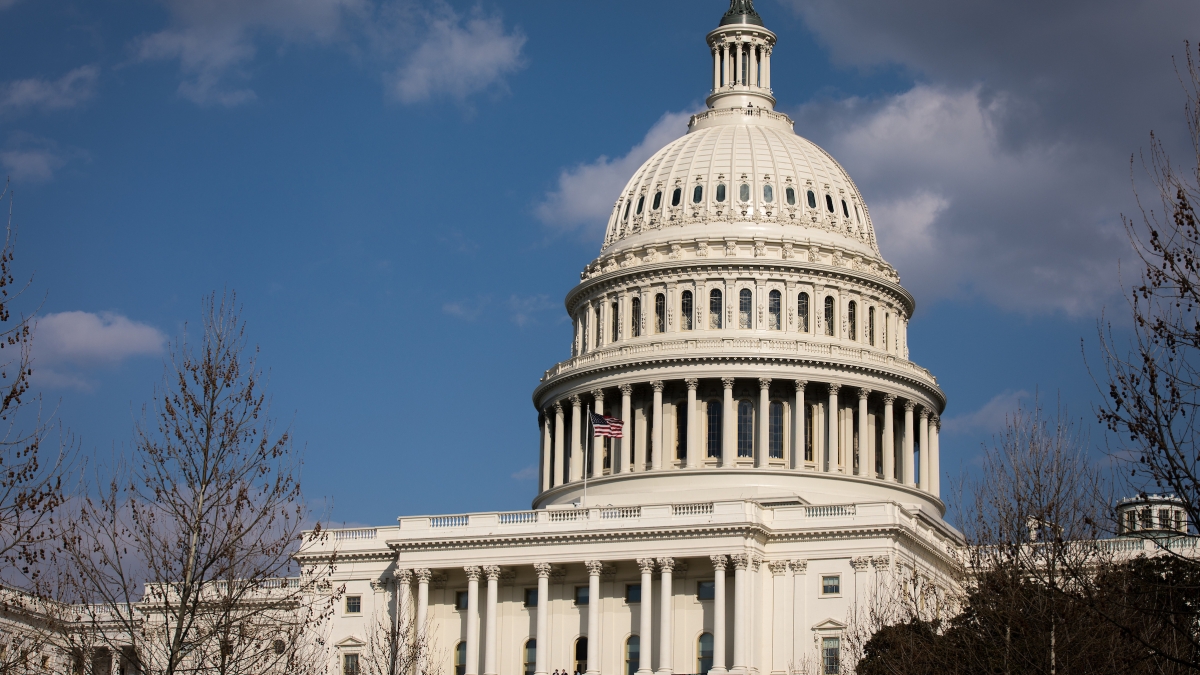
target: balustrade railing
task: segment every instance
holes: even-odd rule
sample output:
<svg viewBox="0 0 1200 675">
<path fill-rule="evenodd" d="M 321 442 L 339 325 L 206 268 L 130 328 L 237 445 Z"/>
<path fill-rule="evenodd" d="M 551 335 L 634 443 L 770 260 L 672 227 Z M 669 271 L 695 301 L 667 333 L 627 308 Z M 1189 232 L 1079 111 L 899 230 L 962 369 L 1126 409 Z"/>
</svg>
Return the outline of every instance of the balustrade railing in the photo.
<svg viewBox="0 0 1200 675">
<path fill-rule="evenodd" d="M 429 526 L 432 528 L 463 527 L 469 524 L 469 515 L 457 515 L 455 516 L 438 516 L 429 518 Z"/>
<path fill-rule="evenodd" d="M 377 528 L 362 528 L 360 529 L 350 529 L 334 530 L 334 537 L 335 541 L 368 539 L 375 539 L 377 535 Z"/>
<path fill-rule="evenodd" d="M 570 509 L 572 510 L 549 511 L 549 522 L 569 522 L 581 520 L 586 520 L 588 512 L 584 509 Z"/>
<path fill-rule="evenodd" d="M 706 503 L 676 504 L 671 508 L 674 516 L 708 515 L 713 513 L 713 503 L 710 502 Z"/>
<path fill-rule="evenodd" d="M 537 511 L 524 511 L 520 512 L 510 512 L 497 514 L 501 525 L 516 524 L 535 523 L 537 520 Z"/>
<path fill-rule="evenodd" d="M 848 516 L 855 515 L 856 509 L 854 505 L 818 505 L 814 506 L 805 506 L 805 513 L 806 517 L 814 518 L 825 517 Z"/>
<path fill-rule="evenodd" d="M 641 514 L 641 507 L 611 507 L 607 508 L 602 508 L 600 512 L 601 519 L 619 519 L 640 518 Z"/>
</svg>

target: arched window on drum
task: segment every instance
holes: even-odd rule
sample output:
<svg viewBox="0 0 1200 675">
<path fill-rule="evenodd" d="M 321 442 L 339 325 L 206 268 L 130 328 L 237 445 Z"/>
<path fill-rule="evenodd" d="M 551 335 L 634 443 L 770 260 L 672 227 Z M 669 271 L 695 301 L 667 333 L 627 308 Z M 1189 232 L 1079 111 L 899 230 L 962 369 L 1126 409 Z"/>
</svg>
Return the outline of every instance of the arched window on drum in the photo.
<svg viewBox="0 0 1200 675">
<path fill-rule="evenodd" d="M 849 301 L 847 311 L 848 334 L 848 338 L 853 341 L 857 340 L 857 305 L 855 301 Z"/>
<path fill-rule="evenodd" d="M 768 328 L 771 330 L 781 330 L 782 326 L 781 301 L 781 293 L 777 290 L 773 290 L 769 292 L 768 305 Z"/>
<path fill-rule="evenodd" d="M 709 329 L 721 329 L 723 326 L 723 310 L 722 291 L 718 289 L 714 289 L 710 291 L 709 324 Z"/>
<path fill-rule="evenodd" d="M 754 412 L 752 402 L 748 400 L 739 400 L 737 410 L 737 454 L 739 458 L 753 457 L 754 427 Z"/>
<path fill-rule="evenodd" d="M 751 289 L 742 289 L 739 294 L 739 329 L 749 329 L 753 327 L 752 319 L 753 305 L 753 295 Z"/>
<path fill-rule="evenodd" d="M 801 292 L 798 296 L 797 306 L 798 330 L 805 333 L 809 332 L 809 295 L 805 292 Z"/>
<path fill-rule="evenodd" d="M 831 296 L 826 296 L 824 300 L 824 312 L 825 334 L 828 336 L 835 336 L 834 310 L 834 298 Z"/>
<path fill-rule="evenodd" d="M 665 295 L 660 293 L 655 295 L 655 333 L 663 333 L 666 329 L 665 306 Z"/>
<path fill-rule="evenodd" d="M 712 668 L 713 664 L 713 635 L 707 632 L 700 635 L 697 644 L 697 668 L 696 672 L 700 675 L 707 675 Z"/>
<path fill-rule="evenodd" d="M 868 341 L 870 346 L 875 346 L 876 342 L 875 333 L 875 307 L 868 307 L 868 320 L 867 331 Z"/>
<path fill-rule="evenodd" d="M 641 334 L 641 299 L 635 296 L 631 301 L 631 337 L 639 337 Z"/>
<path fill-rule="evenodd" d="M 619 302 L 612 302 L 610 307 L 611 315 L 611 337 L 613 342 L 620 340 L 620 313 Z"/>
<path fill-rule="evenodd" d="M 690 290 L 682 291 L 681 298 L 681 330 L 693 330 L 693 295 Z"/>
</svg>

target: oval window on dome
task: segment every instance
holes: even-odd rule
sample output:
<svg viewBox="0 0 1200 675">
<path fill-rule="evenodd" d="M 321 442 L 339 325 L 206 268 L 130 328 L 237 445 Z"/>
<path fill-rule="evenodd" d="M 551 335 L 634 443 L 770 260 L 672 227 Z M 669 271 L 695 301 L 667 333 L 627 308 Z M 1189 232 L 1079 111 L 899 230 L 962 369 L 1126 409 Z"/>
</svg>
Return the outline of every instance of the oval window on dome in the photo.
<svg viewBox="0 0 1200 675">
<path fill-rule="evenodd" d="M 644 195 L 638 197 L 639 198 L 637 203 L 636 214 L 639 215 L 643 212 L 644 202 Z"/>
<path fill-rule="evenodd" d="M 850 216 L 848 206 L 844 198 L 841 202 L 843 210 L 844 216 L 847 220 Z"/>
<path fill-rule="evenodd" d="M 857 223 L 861 223 L 861 219 L 860 212 L 858 205 L 856 203 L 855 208 L 855 218 Z"/>
<path fill-rule="evenodd" d="M 788 187 L 785 191 L 785 197 L 789 205 L 796 205 L 796 193 L 794 187 Z"/>
<path fill-rule="evenodd" d="M 623 219 L 628 220 L 632 203 L 633 202 L 627 202 L 625 211 L 623 217 Z"/>
<path fill-rule="evenodd" d="M 811 189 L 807 193 L 807 199 L 809 208 L 815 209 L 817 206 L 815 194 Z"/>
<path fill-rule="evenodd" d="M 825 198 L 827 209 L 829 213 L 835 213 L 835 208 L 833 200 L 831 196 L 827 194 Z M 640 214 L 640 203 L 638 211 Z"/>
<path fill-rule="evenodd" d="M 773 186 L 769 185 L 764 185 L 763 192 L 763 196 L 764 202 L 769 204 L 773 202 Z"/>
<path fill-rule="evenodd" d="M 679 206 L 681 201 L 682 196 L 682 189 L 678 187 L 672 192 L 671 206 Z"/>
<path fill-rule="evenodd" d="M 750 199 L 750 186 L 746 183 L 740 184 L 739 193 L 739 197 L 740 201 L 744 202 L 748 202 Z"/>
<path fill-rule="evenodd" d="M 652 204 L 652 210 L 658 210 L 661 205 L 661 199 L 662 195 L 661 190 L 655 193 Z"/>
<path fill-rule="evenodd" d="M 726 194 L 726 188 L 725 184 L 721 183 L 717 185 L 716 194 L 716 201 L 722 204 L 725 200 Z"/>
<path fill-rule="evenodd" d="M 703 188 L 700 184 L 694 187 L 693 196 L 692 200 L 694 204 L 699 204 L 702 200 L 703 192 Z"/>
</svg>

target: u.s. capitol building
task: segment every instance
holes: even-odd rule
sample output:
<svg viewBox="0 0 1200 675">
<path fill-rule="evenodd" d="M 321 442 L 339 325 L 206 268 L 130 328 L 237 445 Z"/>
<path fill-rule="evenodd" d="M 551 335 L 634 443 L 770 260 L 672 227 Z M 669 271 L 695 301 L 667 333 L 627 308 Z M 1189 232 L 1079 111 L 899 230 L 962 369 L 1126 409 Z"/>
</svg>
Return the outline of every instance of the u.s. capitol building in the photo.
<svg viewBox="0 0 1200 675">
<path fill-rule="evenodd" d="M 908 360 L 907 327 L 916 305 L 880 252 L 869 210 L 853 181 L 833 157 L 795 132 L 791 118 L 774 110 L 771 55 L 777 40 L 748 0 L 735 0 L 708 39 L 712 84 L 707 110 L 691 118 L 687 134 L 658 151 L 634 174 L 616 199 L 598 258 L 587 264 L 565 304 L 574 326 L 571 358 L 548 369 L 532 396 L 540 427 L 540 489 L 529 511 L 401 517 L 391 526 L 331 532 L 322 548 L 337 550 L 336 584 L 345 586 L 329 636 L 336 672 L 354 669 L 378 617 L 408 616 L 438 650 L 437 671 L 470 675 L 548 673 L 558 669 L 608 675 L 631 673 L 784 673 L 802 663 L 835 664 L 851 611 L 884 576 L 923 575 L 934 583 L 951 584 L 961 536 L 944 522 L 939 489 L 939 419 L 946 397 L 929 371 Z M 623 420 L 623 438 L 592 439 L 588 410 Z"/>
</svg>

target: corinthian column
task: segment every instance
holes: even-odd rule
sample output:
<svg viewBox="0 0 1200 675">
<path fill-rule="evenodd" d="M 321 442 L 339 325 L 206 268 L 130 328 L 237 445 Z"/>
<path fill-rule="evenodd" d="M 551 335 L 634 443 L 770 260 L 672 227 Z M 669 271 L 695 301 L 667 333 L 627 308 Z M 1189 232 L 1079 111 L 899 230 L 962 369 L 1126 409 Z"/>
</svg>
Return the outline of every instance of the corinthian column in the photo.
<svg viewBox="0 0 1200 675">
<path fill-rule="evenodd" d="M 637 563 L 641 571 L 641 595 L 639 624 L 638 628 L 639 636 L 639 656 L 638 675 L 651 675 L 652 671 L 651 663 L 652 641 L 652 583 L 655 560 L 651 558 L 639 558 Z"/>
<path fill-rule="evenodd" d="M 602 438 L 598 437 L 593 437 L 592 442 L 592 456 L 591 477 L 598 478 L 603 475 L 604 443 Z M 592 392 L 594 400 L 595 414 L 604 415 L 604 394 L 603 390 L 596 390 Z"/>
<path fill-rule="evenodd" d="M 915 485 L 914 470 L 914 422 L 913 411 L 916 404 L 912 401 L 904 401 L 904 443 L 901 457 L 903 464 L 903 483 L 908 486 Z"/>
<path fill-rule="evenodd" d="M 692 378 L 684 381 L 687 387 L 686 430 L 686 468 L 697 468 L 699 464 L 700 452 L 697 418 L 697 391 L 699 380 Z"/>
<path fill-rule="evenodd" d="M 632 386 L 628 384 L 621 384 L 618 388 L 622 395 L 622 403 L 621 418 L 623 422 L 622 437 L 619 444 L 621 449 L 619 456 L 620 473 L 630 472 L 633 447 L 633 430 L 631 410 L 631 404 Z"/>
<path fill-rule="evenodd" d="M 919 488 L 928 492 L 930 488 L 930 462 L 929 435 L 929 411 L 923 406 L 919 416 L 919 428 L 920 455 L 919 478 Z"/>
<path fill-rule="evenodd" d="M 550 485 L 553 487 L 563 484 L 564 469 L 564 460 L 566 455 L 565 436 L 565 427 L 563 407 L 561 401 L 556 401 L 553 406 L 555 411 L 554 440 L 554 453 Z"/>
<path fill-rule="evenodd" d="M 714 92 L 720 88 L 720 73 L 721 69 L 720 58 L 720 50 L 718 46 L 712 48 L 713 60 L 713 90 Z"/>
<path fill-rule="evenodd" d="M 551 458 L 552 454 L 551 421 L 551 409 L 549 408 L 543 411 L 542 420 L 541 465 L 539 479 L 539 483 L 540 491 L 544 492 L 551 487 Z"/>
<path fill-rule="evenodd" d="M 747 587 L 748 575 L 747 570 L 750 560 L 750 556 L 746 554 L 735 554 L 730 556 L 735 569 L 734 578 L 734 639 L 733 670 L 743 673 L 747 673 L 747 655 L 745 635 L 747 626 L 746 619 L 746 604 L 748 597 Z"/>
<path fill-rule="evenodd" d="M 410 569 L 396 569 L 393 573 L 396 583 L 395 615 L 397 627 L 402 627 L 409 619 L 410 605 L 411 583 L 413 576 L 413 571 Z"/>
<path fill-rule="evenodd" d="M 579 395 L 572 395 L 570 399 L 572 407 L 570 466 L 570 482 L 580 481 L 584 469 L 581 437 L 583 425 L 581 401 Z"/>
<path fill-rule="evenodd" d="M 600 561 L 592 560 L 585 562 L 589 575 L 588 619 L 587 630 L 587 671 L 588 675 L 597 675 L 601 672 L 600 663 L 600 643 L 601 639 L 600 618 L 600 575 L 603 567 Z"/>
<path fill-rule="evenodd" d="M 770 451 L 769 426 L 770 390 L 771 378 L 759 378 L 760 391 L 759 412 L 759 439 L 755 461 L 755 467 L 762 467 L 767 465 Z"/>
<path fill-rule="evenodd" d="M 934 496 L 940 498 L 940 440 L 939 436 L 940 428 L 940 419 L 937 415 L 933 415 L 930 420 L 930 487 L 929 489 Z"/>
<path fill-rule="evenodd" d="M 806 435 L 805 426 L 805 389 L 808 381 L 802 380 L 795 380 L 795 402 L 793 412 L 793 420 L 794 439 L 792 444 L 790 465 L 792 469 L 799 469 L 803 466 Z"/>
<path fill-rule="evenodd" d="M 672 620 L 673 610 L 673 569 L 675 562 L 673 558 L 665 557 L 656 559 L 661 572 L 660 584 L 661 588 L 659 654 L 659 662 L 658 675 L 671 675 L 673 671 L 673 660 L 672 656 L 673 638 Z"/>
<path fill-rule="evenodd" d="M 466 630 L 466 654 L 465 675 L 478 675 L 479 657 L 478 587 L 482 568 L 476 566 L 468 566 L 464 568 L 468 581 L 468 598 L 466 614 L 467 625 Z"/>
<path fill-rule="evenodd" d="M 653 381 L 650 383 L 653 393 L 652 449 L 652 470 L 660 470 L 663 466 L 663 408 L 662 393 L 665 384 L 661 381 Z"/>
<path fill-rule="evenodd" d="M 734 378 L 722 378 L 723 392 L 722 436 L 721 457 L 721 466 L 727 468 L 733 466 L 735 461 L 737 424 L 734 408 L 732 389 L 734 384 Z"/>
<path fill-rule="evenodd" d="M 497 675 L 497 646 L 498 628 L 497 613 L 498 591 L 498 580 L 501 569 L 497 566 L 484 566 L 483 570 L 487 577 L 486 624 L 486 631 L 484 637 L 484 675 Z"/>
<path fill-rule="evenodd" d="M 840 385 L 831 382 L 828 386 L 828 409 L 827 458 L 823 459 L 825 472 L 831 472 L 838 461 L 839 444 L 838 431 L 839 426 L 838 393 Z"/>
<path fill-rule="evenodd" d="M 534 568 L 538 576 L 537 605 L 537 626 L 535 660 L 535 675 L 547 675 L 549 671 L 547 667 L 547 658 L 549 651 L 548 622 L 549 614 L 549 601 L 548 580 L 552 566 L 548 563 L 535 563 Z"/>
<path fill-rule="evenodd" d="M 710 672 L 715 675 L 722 675 L 727 672 L 726 648 L 726 620 L 725 611 L 726 607 L 725 577 L 728 560 L 727 555 L 711 555 L 710 559 L 714 567 L 713 634 L 713 663 Z"/>
<path fill-rule="evenodd" d="M 858 424 L 858 462 L 854 469 L 854 475 L 875 475 L 873 453 L 869 453 L 868 418 L 868 400 L 871 390 L 864 388 L 860 388 L 859 393 Z"/>
<path fill-rule="evenodd" d="M 418 568 L 413 571 L 418 580 L 417 609 L 415 630 L 417 636 L 418 644 L 427 644 L 427 633 L 428 595 L 431 572 L 428 568 Z M 415 669 L 415 675 L 424 675 L 419 662 Z"/>
<path fill-rule="evenodd" d="M 897 396 L 887 393 L 884 397 L 884 409 L 883 446 L 882 450 L 883 460 L 883 480 L 890 482 L 896 482 L 895 463 L 894 432 L 894 413 L 893 406 Z"/>
</svg>

